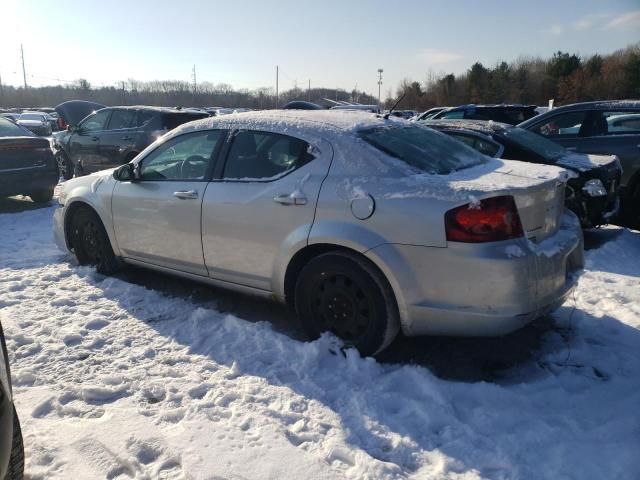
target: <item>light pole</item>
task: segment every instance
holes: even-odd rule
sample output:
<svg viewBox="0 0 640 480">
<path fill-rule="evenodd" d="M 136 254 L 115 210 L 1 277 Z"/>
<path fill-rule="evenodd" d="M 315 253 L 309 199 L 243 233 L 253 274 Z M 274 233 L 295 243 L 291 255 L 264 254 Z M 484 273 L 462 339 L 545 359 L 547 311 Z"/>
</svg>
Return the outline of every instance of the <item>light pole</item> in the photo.
<svg viewBox="0 0 640 480">
<path fill-rule="evenodd" d="M 379 67 L 378 72 L 379 77 L 378 82 L 379 92 L 378 97 L 378 101 L 380 107 L 381 105 L 381 93 L 382 77 L 383 69 Z"/>
</svg>

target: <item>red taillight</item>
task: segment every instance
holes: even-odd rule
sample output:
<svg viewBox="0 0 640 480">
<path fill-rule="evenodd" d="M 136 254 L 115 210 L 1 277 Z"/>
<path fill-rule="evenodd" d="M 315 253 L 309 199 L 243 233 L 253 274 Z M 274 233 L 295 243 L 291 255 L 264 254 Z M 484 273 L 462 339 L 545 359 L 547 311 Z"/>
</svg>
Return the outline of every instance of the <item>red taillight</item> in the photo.
<svg viewBox="0 0 640 480">
<path fill-rule="evenodd" d="M 66 121 L 60 116 L 58 118 L 57 124 L 58 122 L 58 127 L 60 130 L 64 130 L 66 129 L 68 125 Z"/>
<path fill-rule="evenodd" d="M 518 211 L 512 196 L 499 196 L 482 200 L 477 203 L 471 203 L 449 210 L 445 215 L 445 227 L 447 241 L 469 243 L 479 243 L 505 240 L 522 237 L 524 235 Z"/>
</svg>

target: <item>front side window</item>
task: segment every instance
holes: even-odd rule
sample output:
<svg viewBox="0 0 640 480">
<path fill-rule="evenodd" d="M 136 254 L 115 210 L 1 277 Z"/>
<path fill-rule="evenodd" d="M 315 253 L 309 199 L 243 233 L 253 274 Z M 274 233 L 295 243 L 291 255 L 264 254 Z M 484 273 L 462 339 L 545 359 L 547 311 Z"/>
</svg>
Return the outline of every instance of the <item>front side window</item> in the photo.
<svg viewBox="0 0 640 480">
<path fill-rule="evenodd" d="M 178 180 L 201 181 L 206 179 L 207 172 L 212 160 L 213 153 L 222 135 L 222 131 L 201 131 L 183 135 L 173 138 L 162 144 L 142 160 L 140 167 L 140 181 L 157 181 Z"/>
<path fill-rule="evenodd" d="M 385 126 L 362 130 L 358 134 L 363 140 L 384 153 L 398 159 L 419 170 L 432 174 L 446 174 L 486 162 L 486 158 L 478 152 L 462 143 L 453 139 L 446 135 L 428 128 L 417 126 L 389 127 Z"/>
<path fill-rule="evenodd" d="M 111 112 L 110 110 L 102 110 L 95 113 L 83 120 L 79 126 L 82 131 L 84 132 L 99 131 L 104 130 L 108 119 Z"/>
<path fill-rule="evenodd" d="M 540 124 L 536 125 L 532 130 L 536 133 L 548 137 L 556 137 L 560 136 L 565 137 L 577 137 L 581 132 L 582 125 L 585 121 L 586 112 L 569 112 L 571 113 L 562 114 L 554 116 Z"/>
<path fill-rule="evenodd" d="M 445 112 L 441 114 L 437 114 L 433 117 L 431 118 L 444 119 L 461 119 L 465 118 L 465 112 L 463 111 L 452 111 L 450 112 Z"/>
<path fill-rule="evenodd" d="M 108 130 L 112 130 L 125 129 L 132 127 L 135 115 L 135 110 L 122 110 L 118 109 L 114 110 L 109 121 Z"/>
<path fill-rule="evenodd" d="M 289 136 L 273 133 L 253 131 L 240 131 L 234 137 L 227 159 L 223 175 L 225 179 L 254 180 L 266 180 L 283 175 L 304 165 L 314 158 L 309 152 L 309 144 L 302 140 Z"/>
</svg>

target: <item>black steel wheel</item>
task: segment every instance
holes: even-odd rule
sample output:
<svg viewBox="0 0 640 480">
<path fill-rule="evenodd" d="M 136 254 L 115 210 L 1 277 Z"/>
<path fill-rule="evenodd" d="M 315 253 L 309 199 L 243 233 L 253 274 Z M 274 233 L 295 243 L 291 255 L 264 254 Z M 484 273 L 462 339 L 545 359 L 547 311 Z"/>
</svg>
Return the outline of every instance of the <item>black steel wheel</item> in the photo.
<svg viewBox="0 0 640 480">
<path fill-rule="evenodd" d="M 88 208 L 81 208 L 74 213 L 71 222 L 71 229 L 70 234 L 71 244 L 78 261 L 82 265 L 91 265 L 95 266 L 97 271 L 104 274 L 110 274 L 114 272 L 118 269 L 118 262 L 112 249 L 108 236 L 100 219 L 96 213 Z"/>
<path fill-rule="evenodd" d="M 297 280 L 295 294 L 295 305 L 297 314 L 306 333 L 312 338 L 316 338 L 325 331 L 330 331 L 340 338 L 347 344 L 355 347 L 364 355 L 372 355 L 382 350 L 393 340 L 399 329 L 399 315 L 394 295 L 386 279 L 369 261 L 347 252 L 335 251 L 315 257 L 303 268 Z"/>
</svg>

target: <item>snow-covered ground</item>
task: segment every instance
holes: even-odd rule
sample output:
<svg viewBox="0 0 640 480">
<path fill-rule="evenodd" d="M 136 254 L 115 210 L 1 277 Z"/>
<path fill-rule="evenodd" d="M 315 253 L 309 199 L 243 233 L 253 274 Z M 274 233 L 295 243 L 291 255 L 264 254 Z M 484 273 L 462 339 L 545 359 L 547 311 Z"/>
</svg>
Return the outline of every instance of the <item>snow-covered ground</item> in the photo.
<svg viewBox="0 0 640 480">
<path fill-rule="evenodd" d="M 52 241 L 51 219 L 55 206 L 0 214 L 0 309 L 12 362 L 15 399 L 24 429 L 28 479 L 264 479 L 410 478 L 415 479 L 639 479 L 640 473 L 640 233 L 612 227 L 595 234 L 596 248 L 587 252 L 587 266 L 573 299 L 555 313 L 552 320 L 498 341 L 413 339 L 393 348 L 377 361 L 340 348 L 330 336 L 308 343 L 277 313 L 275 321 L 255 321 L 280 311 L 250 298 L 235 296 L 235 314 L 221 313 L 226 293 L 203 287 L 192 297 L 189 292 L 195 286 L 155 274 L 126 273 L 109 279 L 76 264 L 72 257 L 57 250 Z M 494 359 L 506 358 L 501 368 L 465 382 L 452 379 L 460 364 L 487 348 Z M 521 338 L 538 335 L 532 342 Z"/>
</svg>

